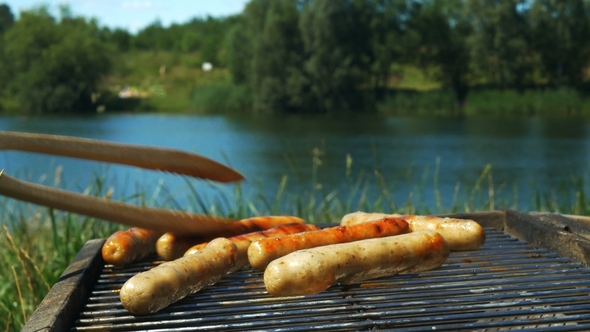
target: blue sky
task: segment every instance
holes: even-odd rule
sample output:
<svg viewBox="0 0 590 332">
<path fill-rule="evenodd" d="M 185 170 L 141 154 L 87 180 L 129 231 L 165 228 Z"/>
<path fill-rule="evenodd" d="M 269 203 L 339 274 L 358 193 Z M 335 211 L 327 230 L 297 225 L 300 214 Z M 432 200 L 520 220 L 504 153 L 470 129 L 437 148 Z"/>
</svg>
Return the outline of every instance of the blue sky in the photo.
<svg viewBox="0 0 590 332">
<path fill-rule="evenodd" d="M 54 1 L 32 0 L 0 0 L 0 3 L 6 3 L 17 17 L 20 11 L 30 9 L 42 5 L 48 5 L 53 13 L 57 13 L 59 4 L 67 4 L 75 16 L 92 17 L 98 19 L 100 25 L 112 28 L 119 27 L 134 33 L 148 25 L 156 20 L 160 20 L 163 25 L 167 26 L 173 23 L 184 23 L 195 17 L 218 16 L 227 16 L 241 12 L 248 0 L 152 0 L 148 1 L 142 0 L 66 0 Z"/>
</svg>

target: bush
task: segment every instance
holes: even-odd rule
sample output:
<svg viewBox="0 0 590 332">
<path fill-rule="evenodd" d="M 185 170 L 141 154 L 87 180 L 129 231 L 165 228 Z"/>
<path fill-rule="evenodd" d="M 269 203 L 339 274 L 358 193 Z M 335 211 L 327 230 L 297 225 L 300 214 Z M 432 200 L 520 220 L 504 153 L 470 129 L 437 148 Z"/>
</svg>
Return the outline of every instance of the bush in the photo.
<svg viewBox="0 0 590 332">
<path fill-rule="evenodd" d="M 12 78 L 7 85 L 8 91 L 19 101 L 21 106 L 32 113 L 89 112 L 95 112 L 96 108 L 92 101 L 92 94 L 96 92 L 99 80 L 111 70 L 110 48 L 97 37 L 98 27 L 94 22 L 68 16 L 62 17 L 59 22 L 49 15 L 46 8 L 22 13 L 18 21 L 5 33 L 3 55 L 5 75 Z"/>
<path fill-rule="evenodd" d="M 405 91 L 397 91 L 376 106 L 380 114 L 391 115 L 456 115 L 461 112 L 454 95 L 452 91 L 446 90 L 432 90 L 423 92 Z"/>
<path fill-rule="evenodd" d="M 236 85 L 229 83 L 217 83 L 219 84 L 204 85 L 196 89 L 191 93 L 190 104 L 190 108 L 203 113 L 241 113 L 252 110 L 252 99 L 246 86 L 242 85 Z"/>
</svg>

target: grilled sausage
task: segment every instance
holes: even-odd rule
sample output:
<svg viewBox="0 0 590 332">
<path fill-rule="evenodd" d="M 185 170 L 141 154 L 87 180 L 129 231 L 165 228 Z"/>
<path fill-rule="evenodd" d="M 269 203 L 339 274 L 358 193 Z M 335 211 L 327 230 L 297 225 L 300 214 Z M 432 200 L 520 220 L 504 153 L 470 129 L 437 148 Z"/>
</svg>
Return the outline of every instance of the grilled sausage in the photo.
<svg viewBox="0 0 590 332">
<path fill-rule="evenodd" d="M 450 246 L 451 251 L 458 251 L 475 250 L 481 247 L 485 241 L 485 231 L 477 222 L 467 219 L 445 218 L 430 216 L 408 215 L 375 213 L 355 212 L 344 216 L 341 221 L 341 225 L 352 225 L 362 223 L 387 217 L 396 217 L 407 221 L 410 225 L 411 232 L 426 230 L 430 230 L 438 232 L 443 236 Z"/>
<path fill-rule="evenodd" d="M 312 248 L 331 244 L 344 243 L 366 239 L 397 235 L 409 232 L 409 226 L 407 222 L 401 219 L 395 218 L 383 218 L 383 219 L 372 222 L 349 226 L 341 226 L 312 231 L 284 236 L 279 238 L 269 239 L 261 239 L 252 243 L 248 249 L 248 259 L 252 267 L 259 270 L 264 270 L 269 263 L 274 260 L 297 250 Z"/>
<path fill-rule="evenodd" d="M 157 252 L 164 260 L 171 260 L 181 257 L 187 249 L 196 244 L 211 240 L 217 237 L 227 237 L 257 231 L 268 229 L 278 225 L 290 223 L 306 223 L 303 219 L 291 216 L 263 216 L 245 219 L 229 224 L 223 231 L 211 237 L 198 239 L 169 233 L 162 235 L 161 233 L 140 228 L 133 228 L 127 231 L 122 231 L 114 233 L 105 243 L 103 247 L 103 257 L 105 262 L 118 266 L 123 266 L 146 257 L 150 254 Z"/>
<path fill-rule="evenodd" d="M 264 273 L 264 283 L 269 294 L 279 296 L 309 295 L 321 292 L 336 283 L 348 284 L 368 279 L 401 274 L 415 273 L 437 268 L 443 264 L 449 255 L 449 246 L 441 235 L 432 231 L 424 231 L 380 238 L 361 240 L 348 243 L 337 244 L 296 251 L 273 261 L 268 265 Z"/>
<path fill-rule="evenodd" d="M 137 227 L 134 227 L 127 230 L 118 231 L 112 234 L 105 242 L 102 247 L 101 253 L 104 260 L 107 264 L 111 264 L 117 266 L 123 266 L 146 257 L 155 252 L 155 244 L 161 234 L 158 232 Z"/>
<path fill-rule="evenodd" d="M 268 230 L 255 232 L 250 233 L 228 238 L 230 240 L 237 245 L 238 255 L 237 262 L 230 272 L 236 271 L 248 264 L 248 249 L 252 242 L 260 239 L 271 238 L 278 238 L 286 235 L 303 232 L 319 230 L 317 226 L 312 224 L 294 224 L 279 225 Z M 199 252 L 202 248 L 206 247 L 207 243 L 203 243 L 190 248 L 185 254 L 185 256 L 191 255 Z"/>
<path fill-rule="evenodd" d="M 197 244 L 205 242 L 211 240 L 210 238 L 196 237 L 192 236 L 181 236 L 171 232 L 168 232 L 160 236 L 155 245 L 156 247 L 156 252 L 164 261 L 170 261 L 182 257 L 187 250 L 193 246 Z"/>
<path fill-rule="evenodd" d="M 142 315 L 156 312 L 179 300 L 204 288 L 215 283 L 225 275 L 236 262 L 237 254 L 237 248 L 234 243 L 224 238 L 217 238 L 212 241 L 202 250 L 192 255 L 180 258 L 176 260 L 163 263 L 150 270 L 137 274 L 124 283 L 120 291 L 120 298 L 124 307 L 133 314 Z"/>
<path fill-rule="evenodd" d="M 269 229 L 279 225 L 295 223 L 305 224 L 305 220 L 294 216 L 260 216 L 244 219 L 228 224 L 223 233 L 217 236 L 224 237 L 234 236 L 247 233 Z"/>
</svg>

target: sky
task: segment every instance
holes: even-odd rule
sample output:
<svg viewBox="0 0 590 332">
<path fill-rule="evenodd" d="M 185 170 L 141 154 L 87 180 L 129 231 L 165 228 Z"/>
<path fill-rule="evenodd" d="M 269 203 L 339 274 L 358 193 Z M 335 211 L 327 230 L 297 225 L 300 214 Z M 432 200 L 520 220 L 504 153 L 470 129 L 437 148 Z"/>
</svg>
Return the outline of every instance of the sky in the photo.
<svg viewBox="0 0 590 332">
<path fill-rule="evenodd" d="M 18 18 L 19 12 L 43 5 L 47 5 L 53 14 L 57 14 L 59 6 L 64 4 L 68 5 L 73 15 L 89 18 L 96 18 L 101 26 L 106 26 L 110 28 L 122 28 L 134 33 L 141 29 L 158 20 L 166 27 L 173 23 L 184 23 L 195 17 L 204 17 L 208 16 L 219 17 L 233 15 L 241 12 L 248 0 L 152 0 L 148 1 L 140 0 L 62 0 L 54 1 L 32 0 L 0 0 L 0 4 L 4 3 L 8 5 L 14 15 Z"/>
</svg>

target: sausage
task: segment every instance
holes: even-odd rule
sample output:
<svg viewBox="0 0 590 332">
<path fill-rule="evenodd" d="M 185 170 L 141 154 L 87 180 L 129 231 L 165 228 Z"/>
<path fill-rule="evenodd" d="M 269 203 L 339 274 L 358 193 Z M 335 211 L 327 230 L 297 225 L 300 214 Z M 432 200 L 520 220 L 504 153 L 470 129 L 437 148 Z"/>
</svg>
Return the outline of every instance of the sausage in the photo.
<svg viewBox="0 0 590 332">
<path fill-rule="evenodd" d="M 393 236 L 330 245 L 296 251 L 273 261 L 266 268 L 264 274 L 264 283 L 269 294 L 276 296 L 287 296 L 315 294 L 323 291 L 336 283 L 348 284 L 368 279 L 401 274 L 415 273 L 437 268 L 445 262 L 449 255 L 449 248 L 447 243 L 441 235 L 432 231 L 424 231 Z"/>
<path fill-rule="evenodd" d="M 217 238 L 212 241 L 203 249 L 193 255 L 183 257 L 173 261 L 163 263 L 150 270 L 137 274 L 125 282 L 120 291 L 121 302 L 128 311 L 137 315 L 142 315 L 156 312 L 183 298 L 217 282 L 236 263 L 237 253 L 237 248 L 234 243 L 224 238 Z"/>
<path fill-rule="evenodd" d="M 248 259 L 252 267 L 259 270 L 264 270 L 269 263 L 274 260 L 297 250 L 305 249 L 339 243 L 344 243 L 366 239 L 397 235 L 409 232 L 409 226 L 407 222 L 401 219 L 395 218 L 383 218 L 383 219 L 372 222 L 349 226 L 341 226 L 294 234 L 272 239 L 261 239 L 252 243 L 248 249 Z"/>
<path fill-rule="evenodd" d="M 305 224 L 305 220 L 294 216 L 260 216 L 240 220 L 240 221 L 229 223 L 222 233 L 217 236 L 221 237 L 228 237 L 242 234 L 269 229 L 279 225 L 295 223 Z"/>
<path fill-rule="evenodd" d="M 484 229 L 476 222 L 468 219 L 444 218 L 432 216 L 408 215 L 358 212 L 354 212 L 344 216 L 341 221 L 341 225 L 351 225 L 379 219 L 386 217 L 396 217 L 407 221 L 410 225 L 410 231 L 432 230 L 439 232 L 449 244 L 451 251 L 460 251 L 475 250 L 481 247 L 485 242 L 486 237 Z"/>
<path fill-rule="evenodd" d="M 252 242 L 260 239 L 269 238 L 278 238 L 286 235 L 303 232 L 319 230 L 317 226 L 312 224 L 299 224 L 295 223 L 293 224 L 279 225 L 268 230 L 255 232 L 250 233 L 228 238 L 231 241 L 236 244 L 238 252 L 238 256 L 236 264 L 229 272 L 234 272 L 249 264 L 248 263 L 248 249 Z M 202 248 L 206 247 L 207 243 L 203 243 L 192 247 L 185 253 L 185 257 L 199 252 Z"/>
<path fill-rule="evenodd" d="M 192 236 L 181 236 L 171 232 L 167 232 L 160 236 L 155 245 L 156 247 L 156 252 L 164 261 L 170 261 L 182 257 L 187 250 L 193 246 L 197 244 L 205 242 L 211 240 L 210 238 L 196 237 Z"/>
<path fill-rule="evenodd" d="M 136 227 L 126 230 L 118 231 L 109 236 L 103 245 L 101 250 L 102 256 L 105 262 L 116 266 L 123 266 L 146 257 L 155 252 L 155 244 L 161 234 L 155 231 Z"/>
<path fill-rule="evenodd" d="M 126 233 L 122 232 L 118 232 L 112 235 L 103 247 L 103 257 L 107 263 L 119 266 L 127 265 L 133 262 L 146 257 L 155 252 L 165 260 L 172 260 L 181 257 L 187 249 L 196 244 L 211 240 L 217 237 L 228 237 L 255 231 L 265 230 L 281 224 L 292 223 L 296 223 L 305 224 L 304 220 L 300 218 L 291 216 L 263 216 L 259 217 L 254 217 L 230 223 L 223 231 L 208 238 L 185 237 L 168 233 L 162 234 L 154 231 L 138 228 L 133 228 Z"/>
</svg>

